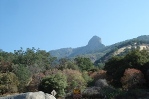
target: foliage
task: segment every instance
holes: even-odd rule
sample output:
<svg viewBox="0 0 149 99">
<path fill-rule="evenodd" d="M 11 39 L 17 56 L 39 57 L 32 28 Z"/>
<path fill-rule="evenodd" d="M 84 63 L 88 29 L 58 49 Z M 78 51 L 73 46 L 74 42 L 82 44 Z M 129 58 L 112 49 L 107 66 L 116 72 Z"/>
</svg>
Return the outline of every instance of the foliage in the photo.
<svg viewBox="0 0 149 99">
<path fill-rule="evenodd" d="M 46 76 L 42 73 L 36 73 L 38 74 L 34 74 L 32 77 L 32 78 L 27 85 L 27 91 L 29 91 L 32 92 L 30 91 L 34 92 L 38 91 L 38 87 L 41 82 L 41 80 Z"/>
<path fill-rule="evenodd" d="M 95 72 L 89 71 L 89 76 L 95 80 L 101 79 L 105 79 L 106 77 L 106 71 L 102 70 L 97 70 L 99 71 L 93 71 Z"/>
<path fill-rule="evenodd" d="M 80 70 L 84 71 L 83 70 L 87 71 L 94 68 L 93 64 L 89 58 L 78 57 L 74 59 L 76 63 L 80 69 Z"/>
<path fill-rule="evenodd" d="M 144 65 L 148 62 L 149 62 L 149 53 L 145 50 L 139 51 L 141 50 L 136 49 L 138 50 L 134 50 L 130 52 L 126 55 L 122 57 L 118 56 L 116 56 L 110 59 L 109 60 L 106 64 L 105 62 L 105 68 L 103 68 L 107 71 L 107 75 L 110 77 L 111 81 L 111 85 L 112 84 L 117 87 L 121 87 L 121 85 L 120 81 L 122 76 L 123 76 L 125 69 L 132 68 L 142 70 L 143 67 L 144 69 Z"/>
<path fill-rule="evenodd" d="M 88 86 L 94 86 L 96 81 L 100 79 L 106 79 L 107 78 L 106 75 L 106 71 L 102 70 L 97 70 L 99 71 L 89 71 L 88 74 L 92 79 L 92 82 L 89 83 Z"/>
<path fill-rule="evenodd" d="M 101 93 L 106 96 L 106 99 L 116 99 L 114 97 L 118 95 L 123 93 L 124 92 L 119 89 L 115 89 L 111 87 L 104 87 L 103 89 L 102 87 Z"/>
<path fill-rule="evenodd" d="M 14 51 L 15 59 L 13 61 L 14 64 L 24 64 L 24 65 L 32 67 L 33 70 L 34 68 L 34 66 L 35 65 L 37 65 L 37 67 L 35 67 L 36 68 L 40 68 L 41 71 L 43 71 L 50 68 L 50 66 L 54 60 L 56 58 L 51 57 L 50 55 L 51 54 L 45 51 L 46 50 L 41 50 L 33 48 L 32 49 L 28 48 L 27 48 L 25 52 L 22 48 L 20 50 L 16 50 Z"/>
<path fill-rule="evenodd" d="M 1 60 L 0 63 L 0 69 L 1 67 L 0 71 L 1 73 L 12 72 L 13 68 L 12 67 L 12 63 L 10 62 L 4 61 L 6 60 Z"/>
<path fill-rule="evenodd" d="M 144 84 L 145 82 L 144 76 L 142 72 L 139 70 L 131 68 L 133 69 L 131 69 L 129 68 L 125 70 L 124 75 L 121 79 L 121 82 L 124 89 L 137 88 Z"/>
<path fill-rule="evenodd" d="M 105 65 L 104 63 L 97 63 L 99 64 L 95 64 L 99 69 L 103 69 Z"/>
<path fill-rule="evenodd" d="M 106 63 L 104 69 L 108 72 L 106 72 L 111 82 L 111 80 L 112 80 L 111 84 L 117 87 L 120 87 L 121 86 L 120 79 L 123 75 L 123 73 L 127 65 L 125 65 L 123 59 L 122 61 L 123 57 L 114 57 L 112 58 Z"/>
<path fill-rule="evenodd" d="M 11 93 L 19 91 L 18 90 L 18 88 L 19 82 L 17 77 L 14 73 L 10 72 L 8 73 L 1 73 L 0 76 L 0 93 L 3 94 L 8 92 Z"/>
<path fill-rule="evenodd" d="M 56 95 L 61 96 L 63 96 L 65 93 L 65 91 L 64 91 L 67 86 L 67 80 L 66 76 L 61 73 L 57 73 L 57 74 L 50 75 L 49 77 L 45 77 L 41 82 L 39 86 L 39 90 L 43 91 L 47 93 L 51 93 L 52 91 L 53 90 L 57 90 L 55 91 L 59 94 Z"/>
<path fill-rule="evenodd" d="M 1 67 L 0 72 L 4 73 L 9 72 L 11 72 L 13 68 L 12 67 L 12 62 L 14 58 L 14 57 L 13 53 L 3 52 L 5 51 L 0 51 L 0 69 Z"/>
<path fill-rule="evenodd" d="M 11 63 L 12 62 L 14 58 L 14 54 L 10 52 L 10 53 L 0 50 L 0 61 L 10 62 Z"/>
<path fill-rule="evenodd" d="M 79 70 L 78 66 L 74 63 L 75 62 L 71 60 L 66 58 L 62 58 L 60 59 L 59 60 L 59 64 L 58 69 L 63 70 L 64 69 L 68 69 Z"/>
<path fill-rule="evenodd" d="M 68 92 L 72 91 L 75 87 L 79 87 L 81 89 L 85 88 L 87 84 L 87 81 L 86 82 L 85 79 L 83 77 L 82 73 L 80 71 L 76 70 L 69 69 L 65 69 L 64 71 L 63 69 L 63 73 L 67 76 L 67 84 L 68 82 L 67 90 Z M 87 80 L 90 80 L 88 79 L 90 78 L 86 79 Z"/>
<path fill-rule="evenodd" d="M 93 81 L 93 77 L 92 79 L 91 76 L 89 76 L 88 72 L 84 71 L 82 74 L 82 76 L 87 84 L 88 87 Z"/>
<path fill-rule="evenodd" d="M 25 90 L 25 88 L 27 85 L 31 76 L 31 72 L 29 71 L 28 67 L 24 66 L 26 65 L 21 64 L 17 65 L 19 64 L 13 66 L 14 70 L 14 72 L 18 78 L 19 82 L 20 80 L 19 88 L 19 92 L 24 92 Z"/>
<path fill-rule="evenodd" d="M 146 81 L 146 85 L 149 86 L 149 62 L 148 62 L 146 63 L 145 63 L 143 67 L 142 66 L 141 70 L 144 75 L 144 77 Z"/>
<path fill-rule="evenodd" d="M 142 36 L 132 39 L 116 43 L 110 46 L 108 46 L 104 48 L 103 47 L 100 51 L 100 54 L 102 51 L 103 55 L 99 59 L 95 61 L 95 65 L 99 65 L 98 64 L 106 62 L 107 60 L 111 58 L 114 54 L 114 52 L 115 52 L 119 49 L 125 47 L 131 46 L 131 48 L 126 48 L 123 53 L 118 54 L 118 56 L 125 55 L 130 51 L 136 49 L 137 48 L 138 49 L 140 45 L 146 44 L 147 46 L 149 43 L 149 36 L 145 35 L 143 36 Z"/>
<path fill-rule="evenodd" d="M 114 97 L 114 99 L 148 99 L 148 92 L 149 90 L 147 89 L 132 89 L 130 90 L 122 90 L 119 94 Z"/>
<path fill-rule="evenodd" d="M 149 52 L 146 50 L 141 50 L 141 51 L 137 49 L 138 50 L 134 50 L 130 52 L 126 55 L 124 59 L 126 60 L 124 61 L 128 62 L 128 65 L 132 67 L 140 69 L 142 65 L 143 66 L 145 63 L 149 62 Z"/>
</svg>

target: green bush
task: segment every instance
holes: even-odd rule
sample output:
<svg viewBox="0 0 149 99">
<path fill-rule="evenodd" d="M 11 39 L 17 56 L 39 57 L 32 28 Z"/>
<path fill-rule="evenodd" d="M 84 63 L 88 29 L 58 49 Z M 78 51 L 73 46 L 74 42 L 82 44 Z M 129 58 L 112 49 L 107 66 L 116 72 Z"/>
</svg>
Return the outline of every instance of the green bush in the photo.
<svg viewBox="0 0 149 99">
<path fill-rule="evenodd" d="M 19 83 L 17 76 L 13 73 L 11 72 L 7 72 L 9 73 L 1 73 L 0 76 L 0 92 L 1 94 L 8 93 L 14 93 L 18 91 L 18 87 Z"/>
<path fill-rule="evenodd" d="M 39 86 L 39 90 L 43 91 L 47 93 L 51 93 L 53 89 L 54 90 L 57 92 L 57 96 L 64 96 L 65 94 L 65 89 L 67 86 L 67 80 L 66 76 L 61 73 L 57 73 L 57 74 L 50 75 L 49 77 L 45 77 L 41 82 Z"/>
<path fill-rule="evenodd" d="M 14 68 L 14 72 L 18 78 L 19 82 L 20 80 L 19 88 L 19 92 L 25 92 L 26 90 L 27 83 L 29 82 L 29 78 L 31 77 L 31 73 L 27 67 L 25 65 L 21 64 L 17 65 L 19 64 L 17 64 L 13 66 Z"/>
</svg>

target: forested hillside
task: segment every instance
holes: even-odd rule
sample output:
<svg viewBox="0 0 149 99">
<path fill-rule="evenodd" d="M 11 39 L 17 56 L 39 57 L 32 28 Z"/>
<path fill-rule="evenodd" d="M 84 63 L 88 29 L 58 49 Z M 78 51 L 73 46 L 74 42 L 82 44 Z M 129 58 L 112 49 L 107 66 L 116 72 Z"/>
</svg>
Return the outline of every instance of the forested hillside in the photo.
<svg viewBox="0 0 149 99">
<path fill-rule="evenodd" d="M 109 59 L 114 56 L 119 56 L 124 55 L 130 51 L 134 49 L 138 49 L 142 50 L 144 49 L 149 50 L 149 36 L 145 35 L 147 36 L 139 36 L 139 37 L 128 40 L 114 44 L 110 46 L 108 46 L 101 50 L 101 53 L 102 51 L 104 55 L 102 57 L 95 61 L 95 63 L 96 65 L 102 63 L 103 63 Z"/>
<path fill-rule="evenodd" d="M 87 71 L 95 68 L 93 64 L 90 60 L 91 59 L 87 58 L 78 57 L 73 60 L 68 59 L 64 58 L 57 60 L 57 58 L 56 57 L 52 57 L 49 52 L 44 51 L 46 50 L 41 50 L 33 48 L 32 49 L 28 48 L 25 50 L 21 49 L 19 50 L 15 50 L 14 53 L 2 51 L 1 49 L 0 54 L 0 69 L 1 67 L 0 74 L 0 95 L 21 92 L 36 91 L 41 90 L 45 92 L 49 93 L 54 89 L 58 92 L 57 96 L 64 96 L 66 92 L 70 92 L 78 85 L 81 89 L 87 87 L 88 83 L 92 81 L 92 78 L 88 76 L 88 72 Z M 49 88 L 45 87 L 46 86 L 46 84 L 48 84 Z M 45 82 L 49 81 L 48 82 L 48 83 L 45 83 Z"/>
<path fill-rule="evenodd" d="M 106 46 L 103 44 L 102 43 L 101 38 L 97 36 L 93 36 L 89 41 L 87 45 L 82 47 L 74 48 L 64 48 L 56 50 L 48 51 L 50 52 L 52 56 L 59 58 L 73 58 L 77 56 L 86 57 L 91 59 L 93 61 L 91 62 L 100 63 L 97 61 L 105 61 L 114 54 L 114 52 L 118 50 L 119 49 L 124 48 L 123 50 L 125 49 L 125 52 L 124 50 L 123 54 L 130 49 L 135 47 L 136 45 L 136 47 L 143 46 L 143 44 L 147 44 L 144 46 L 148 46 L 149 42 L 149 36 L 147 35 L 142 35 L 144 36 L 139 36 L 139 37 L 128 40 L 123 41 L 107 46 Z M 121 54 L 122 54 L 122 53 L 118 53 Z M 126 49 L 125 48 L 124 47 L 126 47 Z M 132 48 L 129 48 L 130 47 Z"/>
<path fill-rule="evenodd" d="M 149 97 L 148 93 L 149 87 L 149 54 L 148 46 L 149 42 L 148 38 L 149 36 L 140 36 L 140 37 L 129 40 L 124 41 L 110 46 L 104 47 L 100 49 L 94 53 L 90 53 L 91 56 L 95 54 L 99 55 L 98 51 L 103 55 L 100 59 L 93 63 L 91 59 L 84 56 L 77 56 L 73 58 L 60 58 L 54 57 L 47 51 L 34 48 L 29 48 L 25 49 L 21 48 L 18 50 L 14 50 L 14 52 L 6 52 L 2 50 L 0 52 L 0 95 L 3 96 L 10 94 L 34 91 L 43 91 L 50 94 L 52 90 L 56 90 L 57 94 L 56 97 L 69 99 L 73 99 L 73 90 L 78 87 L 81 91 L 82 98 L 92 99 L 90 98 L 97 99 L 112 99 L 123 99 L 119 97 L 125 97 L 125 99 L 129 98 L 134 97 L 145 99 Z M 96 37 L 93 38 L 85 48 L 90 48 L 93 41 Z M 98 36 L 95 41 L 99 40 Z M 100 48 L 98 47 L 99 42 L 96 47 Z M 72 51 L 70 47 L 70 52 Z M 68 49 L 64 49 L 64 51 Z"/>
</svg>

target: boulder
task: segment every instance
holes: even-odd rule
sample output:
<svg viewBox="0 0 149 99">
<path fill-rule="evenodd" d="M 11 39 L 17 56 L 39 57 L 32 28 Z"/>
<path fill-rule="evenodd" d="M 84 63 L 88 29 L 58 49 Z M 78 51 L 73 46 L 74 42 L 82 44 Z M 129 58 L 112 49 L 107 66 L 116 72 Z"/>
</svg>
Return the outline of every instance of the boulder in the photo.
<svg viewBox="0 0 149 99">
<path fill-rule="evenodd" d="M 45 95 L 45 99 L 56 99 L 53 95 L 49 94 L 46 93 Z"/>
<path fill-rule="evenodd" d="M 100 92 L 102 91 L 101 87 L 90 87 L 86 88 L 82 93 L 82 97 L 84 98 L 95 99 L 102 99 L 106 97 Z"/>
<path fill-rule="evenodd" d="M 8 96 L 4 97 L 0 97 L 0 99 L 56 99 L 54 96 L 46 93 L 46 95 L 44 92 L 40 91 L 38 92 L 33 92 L 23 93 L 21 94 Z"/>
<path fill-rule="evenodd" d="M 41 91 L 37 92 L 29 92 L 26 97 L 26 99 L 45 99 L 45 93 Z"/>
<path fill-rule="evenodd" d="M 96 81 L 95 84 L 96 87 L 102 87 L 100 88 L 107 87 L 109 86 L 106 79 L 100 79 Z"/>
</svg>

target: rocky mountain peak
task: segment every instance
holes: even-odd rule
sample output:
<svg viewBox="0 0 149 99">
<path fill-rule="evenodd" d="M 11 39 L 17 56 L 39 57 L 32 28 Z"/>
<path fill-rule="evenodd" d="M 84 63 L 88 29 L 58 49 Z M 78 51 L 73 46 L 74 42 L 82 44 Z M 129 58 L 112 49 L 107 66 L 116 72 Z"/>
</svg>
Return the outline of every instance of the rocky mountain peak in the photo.
<svg viewBox="0 0 149 99">
<path fill-rule="evenodd" d="M 101 42 L 101 38 L 97 36 L 93 36 L 89 41 L 87 46 L 98 46 L 102 44 Z"/>
<path fill-rule="evenodd" d="M 78 55 L 82 55 L 92 53 L 96 51 L 96 52 L 100 50 L 99 49 L 106 47 L 105 46 L 105 45 L 101 43 L 101 38 L 97 36 L 93 36 L 89 41 L 87 45 L 85 46 L 80 47 L 76 48 L 65 48 L 57 50 L 50 51 L 50 54 L 55 57 L 61 58 L 66 57 L 74 57 Z"/>
</svg>

